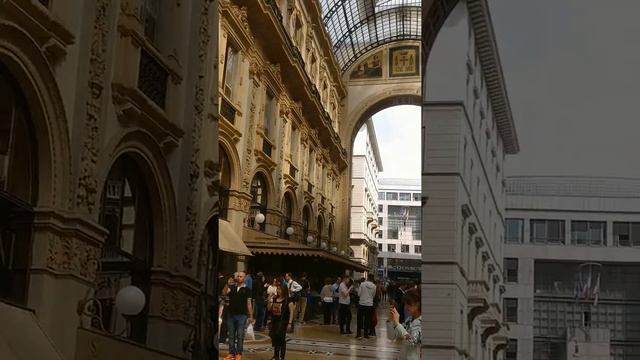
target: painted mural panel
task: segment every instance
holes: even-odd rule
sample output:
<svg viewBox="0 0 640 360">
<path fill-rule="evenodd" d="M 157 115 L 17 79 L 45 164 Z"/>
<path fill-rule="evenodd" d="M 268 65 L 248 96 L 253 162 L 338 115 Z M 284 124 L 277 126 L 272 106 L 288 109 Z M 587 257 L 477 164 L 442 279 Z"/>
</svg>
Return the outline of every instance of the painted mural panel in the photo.
<svg viewBox="0 0 640 360">
<path fill-rule="evenodd" d="M 382 78 L 382 51 L 378 51 L 368 57 L 357 65 L 355 69 L 350 73 L 350 79 L 361 79 Z"/>
</svg>

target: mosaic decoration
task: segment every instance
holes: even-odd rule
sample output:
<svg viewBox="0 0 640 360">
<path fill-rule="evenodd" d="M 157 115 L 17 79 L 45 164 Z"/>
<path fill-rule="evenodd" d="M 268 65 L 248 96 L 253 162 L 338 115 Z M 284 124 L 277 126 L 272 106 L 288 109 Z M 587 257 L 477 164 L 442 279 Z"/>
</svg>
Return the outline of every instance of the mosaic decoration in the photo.
<svg viewBox="0 0 640 360">
<path fill-rule="evenodd" d="M 405 46 L 401 47 L 391 48 L 389 51 L 389 77 L 408 76 L 418 76 L 420 63 L 419 54 L 420 50 L 418 46 Z"/>
</svg>

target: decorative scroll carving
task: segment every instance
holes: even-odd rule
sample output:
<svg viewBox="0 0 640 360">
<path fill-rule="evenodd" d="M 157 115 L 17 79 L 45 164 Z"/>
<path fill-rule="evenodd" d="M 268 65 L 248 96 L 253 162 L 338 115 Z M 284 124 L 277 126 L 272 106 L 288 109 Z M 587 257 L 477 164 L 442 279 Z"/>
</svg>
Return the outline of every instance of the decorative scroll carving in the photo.
<svg viewBox="0 0 640 360">
<path fill-rule="evenodd" d="M 243 167 L 242 182 L 241 187 L 242 191 L 248 193 L 250 187 L 252 163 L 253 157 L 253 151 L 255 131 L 255 121 L 256 117 L 255 112 L 256 108 L 254 96 L 255 92 L 255 84 L 251 86 L 250 93 L 250 98 L 251 100 L 249 110 L 249 115 L 248 119 L 249 123 L 249 127 L 246 135 L 247 139 L 245 146 L 244 162 Z"/>
<path fill-rule="evenodd" d="M 47 268 L 56 272 L 70 274 L 90 282 L 95 281 L 98 264 L 98 249 L 85 242 L 74 238 L 49 235 L 49 242 L 48 253 L 46 263 Z"/>
<path fill-rule="evenodd" d="M 205 76 L 201 74 L 196 82 L 195 87 L 194 118 L 191 140 L 192 144 L 191 156 L 189 166 L 189 178 L 188 182 L 189 192 L 188 204 L 186 209 L 185 218 L 187 232 L 184 245 L 184 251 L 182 260 L 182 264 L 185 268 L 192 269 L 194 264 L 193 260 L 197 246 L 198 210 L 197 198 L 198 186 L 198 181 L 201 175 L 200 156 L 200 137 L 205 111 L 205 98 L 203 82 Z M 199 52 L 200 65 L 201 73 L 203 70 L 210 38 L 209 33 L 209 1 L 203 1 L 201 13 Z"/>
<path fill-rule="evenodd" d="M 194 297 L 184 293 L 185 292 L 173 289 L 163 289 L 161 297 L 161 303 L 159 311 L 160 316 L 168 320 L 176 320 L 185 322 L 189 324 L 194 324 L 195 320 L 195 313 L 196 305 Z"/>
<path fill-rule="evenodd" d="M 96 13 L 94 21 L 89 62 L 89 97 L 86 104 L 87 107 L 83 131 L 84 135 L 80 158 L 80 167 L 76 198 L 76 206 L 85 208 L 92 214 L 98 190 L 98 183 L 94 173 L 99 153 L 99 121 L 101 113 L 102 97 L 104 87 L 106 66 L 105 61 L 109 29 L 108 22 L 108 10 L 111 4 L 111 0 L 98 0 L 96 7 Z"/>
<path fill-rule="evenodd" d="M 247 14 L 247 7 L 242 7 L 232 4 L 230 4 L 230 12 L 239 20 L 243 27 L 245 31 L 249 31 L 249 24 Z"/>
</svg>

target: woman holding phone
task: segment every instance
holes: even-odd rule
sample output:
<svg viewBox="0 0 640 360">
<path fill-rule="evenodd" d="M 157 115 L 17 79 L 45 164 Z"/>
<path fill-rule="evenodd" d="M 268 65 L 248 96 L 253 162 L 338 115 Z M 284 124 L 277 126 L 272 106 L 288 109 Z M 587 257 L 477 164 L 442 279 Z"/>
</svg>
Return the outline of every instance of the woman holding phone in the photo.
<svg viewBox="0 0 640 360">
<path fill-rule="evenodd" d="M 411 289 L 404 294 L 403 299 L 405 309 L 410 315 L 404 323 L 400 323 L 400 315 L 397 310 L 393 301 L 390 307 L 389 320 L 387 320 L 387 333 L 390 340 L 401 340 L 401 345 L 400 354 L 398 359 L 417 360 L 421 358 L 420 352 L 421 348 L 421 297 L 419 289 Z"/>
</svg>

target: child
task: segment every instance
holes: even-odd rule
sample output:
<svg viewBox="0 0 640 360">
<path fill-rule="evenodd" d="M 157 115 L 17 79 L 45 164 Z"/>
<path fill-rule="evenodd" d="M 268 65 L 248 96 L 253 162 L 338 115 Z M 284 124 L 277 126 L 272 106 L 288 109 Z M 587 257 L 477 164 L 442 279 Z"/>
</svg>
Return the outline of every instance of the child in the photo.
<svg viewBox="0 0 640 360">
<path fill-rule="evenodd" d="M 288 304 L 289 298 L 287 286 L 278 286 L 276 295 L 270 298 L 268 305 L 268 308 L 272 316 L 270 335 L 274 349 L 274 355 L 271 360 L 284 360 L 286 351 L 286 333 L 289 316 L 289 309 Z"/>
</svg>

